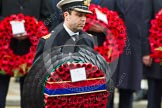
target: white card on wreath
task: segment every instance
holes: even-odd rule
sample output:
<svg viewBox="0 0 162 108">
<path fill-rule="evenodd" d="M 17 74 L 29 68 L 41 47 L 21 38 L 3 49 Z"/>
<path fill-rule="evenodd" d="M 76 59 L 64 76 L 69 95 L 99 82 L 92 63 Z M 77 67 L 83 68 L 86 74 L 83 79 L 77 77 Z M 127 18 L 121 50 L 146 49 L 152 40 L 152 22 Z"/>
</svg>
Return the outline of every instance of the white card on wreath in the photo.
<svg viewBox="0 0 162 108">
<path fill-rule="evenodd" d="M 100 10 L 96 9 L 95 8 L 97 19 L 104 22 L 104 23 L 108 24 L 108 22 L 106 14 L 102 13 Z"/>
<path fill-rule="evenodd" d="M 72 69 L 71 68 L 70 73 L 71 76 L 72 82 L 76 82 L 86 80 L 86 74 L 85 67 L 82 68 Z"/>
<path fill-rule="evenodd" d="M 11 26 L 13 35 L 22 34 L 23 34 L 27 31 L 25 31 L 24 21 L 12 21 L 10 22 Z"/>
</svg>

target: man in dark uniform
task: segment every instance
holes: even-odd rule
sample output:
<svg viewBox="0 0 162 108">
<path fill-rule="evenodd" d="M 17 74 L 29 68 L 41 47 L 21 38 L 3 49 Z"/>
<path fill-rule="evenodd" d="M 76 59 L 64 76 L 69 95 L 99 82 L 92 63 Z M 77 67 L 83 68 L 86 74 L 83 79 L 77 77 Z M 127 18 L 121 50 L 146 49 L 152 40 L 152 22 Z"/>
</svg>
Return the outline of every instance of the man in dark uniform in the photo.
<svg viewBox="0 0 162 108">
<path fill-rule="evenodd" d="M 82 31 L 86 21 L 86 14 L 91 14 L 91 11 L 88 10 L 88 8 L 90 1 L 86 0 L 61 0 L 57 5 L 57 7 L 63 11 L 64 21 L 64 22 L 59 25 L 49 34 L 40 39 L 39 43 L 37 47 L 37 52 L 35 58 L 36 60 L 39 56 L 39 55 L 43 53 L 43 51 L 44 51 L 53 47 L 65 45 L 85 45 L 92 48 L 94 47 L 93 38 L 86 33 Z M 70 52 L 70 50 L 68 49 L 64 49 L 68 52 Z"/>
<path fill-rule="evenodd" d="M 13 14 L 23 13 L 25 15 L 29 15 L 34 17 L 38 20 L 44 20 L 49 17 L 51 13 L 50 14 L 50 9 L 49 9 L 47 0 L 0 0 L 0 20 L 2 20 L 4 18 Z M 28 53 L 31 45 L 30 41 L 24 33 L 23 35 L 19 37 L 15 35 L 12 37 L 15 37 L 11 39 L 10 47 L 13 51 L 15 54 L 19 55 L 23 55 Z M 11 76 L 4 75 L 0 75 L 0 108 L 4 108 L 5 106 L 5 102 L 9 85 L 10 77 Z M 24 77 L 20 78 L 20 90 L 22 91 L 24 79 Z M 22 103 L 21 106 L 22 107 L 23 107 Z"/>
</svg>

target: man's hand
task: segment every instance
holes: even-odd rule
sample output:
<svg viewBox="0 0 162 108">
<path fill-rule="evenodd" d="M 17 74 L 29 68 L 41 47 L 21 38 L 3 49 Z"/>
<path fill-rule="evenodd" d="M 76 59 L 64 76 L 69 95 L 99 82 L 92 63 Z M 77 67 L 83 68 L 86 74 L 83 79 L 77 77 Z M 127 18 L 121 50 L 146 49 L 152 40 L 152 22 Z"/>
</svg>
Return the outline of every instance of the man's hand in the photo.
<svg viewBox="0 0 162 108">
<path fill-rule="evenodd" d="M 152 62 L 152 60 L 150 56 L 148 55 L 144 55 L 146 56 L 143 56 L 142 60 L 144 65 L 149 66 L 151 66 Z"/>
<path fill-rule="evenodd" d="M 99 33 L 103 33 L 105 29 L 101 24 L 96 23 L 94 24 L 90 27 L 88 31 L 91 31 Z"/>
<path fill-rule="evenodd" d="M 13 35 L 13 38 L 15 38 L 19 40 L 23 40 L 28 38 L 26 33 L 21 34 Z"/>
</svg>

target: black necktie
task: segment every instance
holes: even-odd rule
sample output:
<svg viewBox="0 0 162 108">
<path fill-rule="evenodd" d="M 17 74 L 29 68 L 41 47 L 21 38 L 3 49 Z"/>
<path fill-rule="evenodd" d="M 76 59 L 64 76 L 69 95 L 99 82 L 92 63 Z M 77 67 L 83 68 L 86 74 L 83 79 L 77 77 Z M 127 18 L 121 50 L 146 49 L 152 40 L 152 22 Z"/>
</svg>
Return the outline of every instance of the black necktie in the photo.
<svg viewBox="0 0 162 108">
<path fill-rule="evenodd" d="M 79 40 L 79 35 L 78 34 L 74 34 L 73 36 L 72 34 L 72 38 L 76 39 L 74 40 L 77 41 Z"/>
</svg>

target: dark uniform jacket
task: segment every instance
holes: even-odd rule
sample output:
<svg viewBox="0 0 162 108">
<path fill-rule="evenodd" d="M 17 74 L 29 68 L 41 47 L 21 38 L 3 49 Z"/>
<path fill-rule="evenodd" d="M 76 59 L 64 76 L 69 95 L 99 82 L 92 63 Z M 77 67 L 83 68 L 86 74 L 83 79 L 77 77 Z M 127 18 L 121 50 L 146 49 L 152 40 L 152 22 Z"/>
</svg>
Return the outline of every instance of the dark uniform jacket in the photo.
<svg viewBox="0 0 162 108">
<path fill-rule="evenodd" d="M 79 32 L 79 37 L 78 41 L 74 41 L 72 38 L 67 32 L 64 28 L 62 22 L 61 24 L 57 26 L 54 30 L 55 31 L 50 32 L 52 33 L 40 39 L 39 43 L 37 47 L 37 51 L 36 53 L 35 60 L 44 52 L 42 51 L 46 51 L 46 50 L 57 46 L 68 45 L 86 45 L 87 47 L 94 48 L 94 45 L 93 38 L 91 37 L 86 33 L 82 31 Z M 69 49 L 65 49 L 67 53 L 68 52 L 70 51 Z"/>
<path fill-rule="evenodd" d="M 14 14 L 22 13 L 26 15 L 33 16 L 37 19 L 40 20 L 46 20 L 46 18 L 50 16 L 50 11 L 47 0 L 0 0 L 0 20 L 1 20 L 7 16 L 11 16 L 9 15 Z M 12 39 L 11 42 L 10 47 L 14 52 L 14 53 L 18 55 L 22 55 L 28 53 L 30 48 L 31 43 L 30 43 L 29 39 L 27 39 L 20 41 L 16 39 Z"/>
<path fill-rule="evenodd" d="M 152 66 L 150 67 L 144 67 L 144 74 L 147 78 L 156 79 L 162 79 L 162 66 L 159 65 L 161 64 L 153 62 Z M 155 18 L 156 13 L 161 9 L 162 9 L 162 0 L 152 0 L 153 2 L 147 5 L 147 7 L 151 7 L 149 6 L 152 5 L 152 9 L 153 9 L 151 12 L 152 16 L 151 14 L 152 18 Z M 148 31 L 149 33 L 149 30 Z"/>
</svg>

